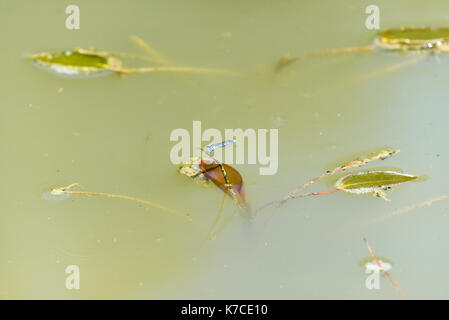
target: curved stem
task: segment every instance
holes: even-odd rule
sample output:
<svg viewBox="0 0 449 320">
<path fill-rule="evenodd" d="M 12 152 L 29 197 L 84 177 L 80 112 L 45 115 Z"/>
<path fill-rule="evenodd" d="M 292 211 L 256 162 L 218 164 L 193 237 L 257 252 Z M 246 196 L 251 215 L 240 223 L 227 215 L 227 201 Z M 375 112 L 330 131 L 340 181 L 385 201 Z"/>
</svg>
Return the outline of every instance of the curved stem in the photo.
<svg viewBox="0 0 449 320">
<path fill-rule="evenodd" d="M 343 165 L 325 173 L 307 182 L 300 187 L 292 191 L 279 202 L 283 203 L 288 200 L 294 198 L 297 193 L 303 190 L 314 183 L 326 177 L 355 167 L 359 167 L 373 161 L 378 160 L 383 160 L 394 155 L 401 150 L 395 149 L 388 149 L 382 149 L 382 150 L 367 157 L 359 159 L 357 159 Z"/>
<path fill-rule="evenodd" d="M 149 58 L 148 59 L 159 65 L 168 65 L 170 62 L 166 59 L 161 56 L 158 52 L 151 47 L 143 40 L 139 37 L 135 35 L 134 35 L 132 36 L 131 37 L 131 41 L 141 48 L 145 51 L 146 51 L 149 56 Z"/>
<path fill-rule="evenodd" d="M 153 67 L 131 68 L 123 68 L 113 69 L 113 71 L 124 73 L 138 73 L 161 72 L 169 72 L 188 73 L 211 74 L 223 75 L 230 76 L 238 76 L 239 74 L 231 71 L 216 69 L 199 68 L 191 67 L 178 67 L 174 66 L 172 67 Z"/>
<path fill-rule="evenodd" d="M 220 207 L 215 220 L 210 229 L 208 233 L 207 239 L 210 240 L 212 239 L 215 234 L 214 230 L 215 230 L 216 227 L 221 219 L 223 211 L 226 198 L 227 194 L 227 190 L 226 190 L 222 199 Z"/>
<path fill-rule="evenodd" d="M 75 183 L 65 187 L 52 189 L 51 194 L 58 196 L 64 194 L 73 194 L 93 196 L 114 198 L 119 199 L 127 200 L 135 202 L 160 209 L 161 210 L 181 218 L 185 219 L 190 222 L 192 221 L 188 214 L 166 207 L 158 203 L 153 202 L 139 199 L 134 197 L 122 195 L 118 195 L 106 193 L 85 191 L 76 191 L 68 190 L 73 187 L 79 185 Z"/>
<path fill-rule="evenodd" d="M 331 190 L 322 192 L 316 192 L 312 193 L 304 194 L 295 195 L 289 198 L 290 199 L 302 198 L 310 196 L 317 196 L 329 194 L 334 193 L 340 191 L 340 189 L 335 189 Z"/>
<path fill-rule="evenodd" d="M 365 51 L 369 51 L 374 49 L 377 45 L 367 45 L 369 46 L 354 47 L 340 48 L 328 49 L 314 52 L 295 57 L 283 56 L 279 61 L 275 70 L 279 71 L 286 66 L 298 61 L 304 60 L 308 58 L 316 57 L 321 56 L 327 56 L 342 53 L 348 53 Z"/>
<path fill-rule="evenodd" d="M 398 292 L 401 297 L 401 299 L 405 300 L 407 299 L 405 294 L 400 287 L 392 277 L 387 271 L 383 271 L 382 268 L 382 267 L 373 250 L 365 238 L 363 239 L 371 255 L 375 261 L 380 270 L 382 270 L 389 280 Z"/>
<path fill-rule="evenodd" d="M 448 199 L 449 199 L 449 194 L 447 195 L 442 196 L 429 200 L 425 201 L 405 207 L 401 209 L 399 209 L 387 215 L 385 215 L 377 219 L 375 219 L 375 222 L 379 222 L 385 220 L 394 216 L 400 215 L 408 212 L 425 206 L 429 206 L 436 202 L 442 201 Z"/>
</svg>

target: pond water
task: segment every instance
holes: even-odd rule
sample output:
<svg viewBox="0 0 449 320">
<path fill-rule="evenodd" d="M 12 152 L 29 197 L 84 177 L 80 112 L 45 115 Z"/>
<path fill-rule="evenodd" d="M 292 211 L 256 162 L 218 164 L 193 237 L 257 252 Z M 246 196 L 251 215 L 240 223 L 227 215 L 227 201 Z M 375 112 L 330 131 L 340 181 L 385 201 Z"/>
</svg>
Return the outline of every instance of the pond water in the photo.
<svg viewBox="0 0 449 320">
<path fill-rule="evenodd" d="M 366 237 L 376 253 L 394 262 L 390 272 L 409 298 L 449 299 L 449 235 L 447 231 L 449 199 L 381 222 L 376 219 L 403 207 L 449 193 L 447 163 L 449 57 L 442 53 L 391 71 L 393 66 L 409 61 L 410 57 L 373 51 L 317 57 L 295 63 L 274 75 L 275 64 L 284 54 L 299 55 L 326 49 L 370 45 L 378 31 L 365 28 L 366 6 L 373 4 L 380 6 L 380 29 L 407 26 L 449 27 L 449 2 L 441 0 L 417 1 L 234 1 L 76 1 L 80 9 L 80 30 L 67 30 L 65 9 L 72 2 L 1 0 L 0 5 L 0 26 L 3 34 L 0 109 L 1 234 L 0 251 L 0 298 L 85 299 L 89 298 L 184 299 L 266 298 L 271 299 L 398 299 L 399 295 L 385 277 L 381 277 L 379 291 L 365 288 L 366 273 L 358 262 L 370 255 L 362 239 Z M 259 175 L 260 164 L 233 164 L 243 177 L 248 200 L 254 209 L 281 198 L 296 187 L 358 154 L 388 146 L 402 151 L 384 162 L 368 164 L 365 168 L 398 167 L 408 173 L 426 176 L 425 182 L 410 182 L 388 192 L 389 202 L 367 195 L 356 195 L 340 192 L 324 196 L 292 200 L 279 207 L 268 207 L 251 220 L 240 214 L 232 201 L 225 202 L 223 216 L 234 216 L 212 241 L 205 239 L 224 195 L 217 187 L 204 188 L 178 173 L 178 166 L 170 162 L 170 132 L 180 127 L 192 132 L 193 121 L 201 121 L 202 128 L 278 129 L 278 169 L 275 175 Z M 78 47 L 114 52 L 145 54 L 128 39 L 136 34 L 177 65 L 224 69 L 241 73 L 240 77 L 183 73 L 146 73 L 79 79 L 62 78 L 33 66 L 24 55 L 45 51 L 57 52 Z M 79 190 L 125 195 L 156 202 L 190 214 L 193 223 L 169 215 L 158 209 L 119 199 L 73 195 L 63 201 L 48 201 L 42 195 L 52 188 L 64 186 L 79 182 Z M 67 265 L 80 267 L 80 290 L 68 290 L 65 285 Z M 308 191 L 325 191 L 336 180 L 331 177 L 314 184 Z M 131 65 L 146 66 L 145 62 L 125 60 Z"/>
</svg>

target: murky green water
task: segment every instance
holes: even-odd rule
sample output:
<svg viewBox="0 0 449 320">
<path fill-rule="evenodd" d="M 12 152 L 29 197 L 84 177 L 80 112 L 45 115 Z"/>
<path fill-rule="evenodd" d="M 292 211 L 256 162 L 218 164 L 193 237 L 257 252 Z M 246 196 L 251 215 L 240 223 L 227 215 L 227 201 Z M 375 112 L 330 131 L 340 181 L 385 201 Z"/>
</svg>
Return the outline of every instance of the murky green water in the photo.
<svg viewBox="0 0 449 320">
<path fill-rule="evenodd" d="M 1 198 L 0 297 L 7 298 L 315 298 L 398 299 L 398 295 L 386 278 L 381 278 L 381 290 L 366 290 L 364 271 L 357 262 L 370 254 L 361 239 L 367 237 L 376 253 L 395 262 L 391 274 L 410 298 L 449 298 L 448 216 L 449 200 L 378 223 L 370 221 L 402 207 L 448 193 L 447 157 L 449 57 L 432 57 L 393 72 L 362 80 L 367 75 L 403 62 L 410 58 L 373 52 L 315 58 L 295 64 L 274 78 L 271 70 L 284 53 L 301 54 L 329 48 L 369 45 L 377 32 L 364 28 L 366 5 L 379 5 L 381 28 L 408 26 L 449 26 L 448 1 L 316 1 L 214 1 L 77 1 L 81 14 L 81 30 L 66 30 L 65 25 L 67 1 L 1 1 L 0 6 L 0 25 L 3 38 L 0 108 Z M 327 196 L 290 201 L 280 208 L 265 209 L 251 224 L 238 214 L 212 242 L 205 239 L 224 195 L 217 188 L 204 188 L 177 174 L 177 167 L 170 162 L 170 132 L 178 127 L 192 130 L 192 120 L 201 120 L 204 128 L 279 128 L 279 170 L 275 176 L 259 176 L 258 165 L 235 165 L 245 180 L 248 198 L 254 208 L 281 197 L 305 181 L 335 167 L 335 162 L 358 153 L 389 145 L 401 149 L 401 153 L 379 165 L 400 167 L 408 172 L 430 177 L 425 182 L 405 184 L 389 193 L 391 203 L 369 196 L 355 196 L 341 192 Z M 235 78 L 206 75 L 154 73 L 84 79 L 63 79 L 32 66 L 23 54 L 91 46 L 106 51 L 143 53 L 128 40 L 135 33 L 179 65 L 236 70 L 246 76 Z M 63 202 L 44 201 L 42 194 L 52 188 L 76 183 L 84 190 L 121 194 L 156 201 L 179 210 L 190 212 L 194 222 L 190 224 L 158 210 L 122 200 L 73 195 Z M 78 264 L 81 276 L 81 290 L 65 289 L 65 267 Z M 229 216 L 238 209 L 228 200 L 223 213 Z M 328 189 L 325 180 L 313 186 L 314 192 Z"/>
</svg>

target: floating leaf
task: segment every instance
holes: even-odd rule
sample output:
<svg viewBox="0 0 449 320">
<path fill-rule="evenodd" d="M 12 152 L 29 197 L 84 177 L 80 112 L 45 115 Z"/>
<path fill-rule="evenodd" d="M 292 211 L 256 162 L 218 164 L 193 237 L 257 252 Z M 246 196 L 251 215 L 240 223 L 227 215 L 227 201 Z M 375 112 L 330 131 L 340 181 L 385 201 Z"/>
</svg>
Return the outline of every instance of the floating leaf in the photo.
<svg viewBox="0 0 449 320">
<path fill-rule="evenodd" d="M 210 241 L 216 233 L 216 229 L 221 219 L 225 201 L 228 196 L 232 198 L 245 213 L 250 213 L 250 208 L 246 200 L 242 177 L 238 171 L 227 164 L 223 164 L 211 157 L 209 153 L 204 150 L 202 151 L 209 154 L 207 159 L 202 159 L 194 157 L 182 164 L 179 169 L 179 173 L 187 176 L 204 185 L 208 183 L 212 182 L 224 192 L 224 195 L 215 220 L 208 233 L 207 237 Z M 227 219 L 225 224 L 229 222 L 232 216 Z M 213 150 L 213 146 L 209 146 L 208 150 Z M 221 146 L 223 146 L 227 143 L 222 143 Z"/>
<path fill-rule="evenodd" d="M 79 76 L 100 75 L 111 73 L 116 69 L 120 68 L 121 64 L 120 60 L 108 56 L 104 54 L 80 49 L 68 50 L 58 53 L 51 53 L 45 52 L 29 56 L 28 59 L 32 60 L 35 64 L 44 69 L 60 75 L 71 76 Z"/>
<path fill-rule="evenodd" d="M 60 53 L 41 53 L 37 55 L 31 56 L 30 59 L 41 63 L 52 64 L 57 64 L 66 66 L 81 67 L 92 67 L 100 69 L 104 69 L 109 67 L 108 59 L 105 57 L 95 53 L 94 52 L 84 53 L 78 50 L 73 51 L 64 51 Z"/>
<path fill-rule="evenodd" d="M 212 158 L 206 159 L 202 159 L 194 157 L 187 161 L 182 163 L 178 172 L 189 177 L 203 185 L 206 185 L 212 182 L 230 197 L 234 199 L 241 208 L 245 210 L 249 210 L 249 207 L 246 198 L 243 180 L 239 172 L 234 168 L 226 164 L 219 163 Z"/>
<path fill-rule="evenodd" d="M 444 43 L 449 42 L 449 28 L 401 28 L 399 29 L 389 29 L 380 33 L 379 42 L 382 45 L 397 45 L 405 47 L 408 49 L 431 49 L 440 46 Z"/>
<path fill-rule="evenodd" d="M 233 76 L 239 75 L 237 73 L 225 70 L 216 69 L 175 66 L 167 66 L 168 61 L 162 58 L 158 53 L 139 38 L 133 35 L 132 40 L 140 46 L 143 47 L 149 56 L 146 58 L 128 54 L 121 53 L 99 52 L 91 50 L 80 49 L 68 50 L 58 53 L 43 52 L 26 57 L 45 70 L 53 72 L 61 76 L 70 77 L 101 76 L 114 72 L 123 73 L 141 73 L 164 72 L 210 74 Z M 122 61 L 117 57 L 133 58 L 137 58 L 155 63 L 164 66 L 132 68 L 124 68 Z"/>
<path fill-rule="evenodd" d="M 336 184 L 336 187 L 341 190 L 357 194 L 373 192 L 379 189 L 384 189 L 391 185 L 398 184 L 417 179 L 418 177 L 413 175 L 392 171 L 368 171 L 347 175 L 339 179 Z"/>
<path fill-rule="evenodd" d="M 425 51 L 430 51 L 436 54 L 443 52 L 449 52 L 449 28 L 426 28 L 405 27 L 401 28 L 387 29 L 381 32 L 371 45 L 327 49 L 309 53 L 298 56 L 283 55 L 279 60 L 276 67 L 277 72 L 296 61 L 302 61 L 314 57 L 327 56 L 345 53 L 353 53 L 373 50 L 377 48 L 402 53 Z M 392 67 L 384 69 L 387 73 L 412 63 L 419 61 L 421 59 L 413 59 L 406 63 L 402 63 Z"/>
<path fill-rule="evenodd" d="M 202 169 L 204 174 L 216 185 L 223 191 L 227 193 L 236 200 L 239 205 L 243 207 L 247 207 L 247 205 L 243 183 L 243 179 L 238 171 L 232 167 L 226 164 L 220 164 L 212 162 L 208 163 L 203 160 L 200 164 L 200 168 Z"/>
<path fill-rule="evenodd" d="M 313 193 L 309 194 L 299 195 L 298 193 L 314 183 L 324 178 L 347 170 L 353 168 L 362 166 L 373 161 L 380 160 L 384 160 L 398 153 L 401 150 L 390 148 L 380 149 L 378 152 L 370 152 L 370 154 L 366 156 L 360 157 L 356 159 L 344 164 L 313 179 L 307 182 L 300 187 L 292 191 L 282 199 L 279 203 L 283 203 L 289 199 L 300 198 L 305 196 L 314 195 L 320 195 L 334 192 L 337 190 L 333 190 L 329 192 Z"/>
</svg>

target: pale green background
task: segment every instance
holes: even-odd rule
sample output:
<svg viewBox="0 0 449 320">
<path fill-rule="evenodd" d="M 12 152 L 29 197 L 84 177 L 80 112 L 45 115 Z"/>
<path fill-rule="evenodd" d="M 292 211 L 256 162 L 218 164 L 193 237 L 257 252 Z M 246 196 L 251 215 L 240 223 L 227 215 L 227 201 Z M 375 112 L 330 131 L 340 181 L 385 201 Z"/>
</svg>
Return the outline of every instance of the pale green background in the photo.
<svg viewBox="0 0 449 320">
<path fill-rule="evenodd" d="M 368 291 L 364 286 L 365 274 L 357 262 L 369 254 L 361 239 L 367 236 L 376 253 L 394 261 L 391 273 L 410 298 L 449 298 L 448 217 L 449 200 L 379 223 L 369 223 L 373 219 L 410 204 L 448 193 L 447 159 L 449 58 L 443 55 L 365 81 L 361 78 L 410 58 L 375 52 L 317 58 L 296 64 L 274 79 L 271 70 L 284 53 L 301 54 L 329 48 L 368 45 L 377 33 L 364 27 L 366 5 L 377 4 L 381 10 L 381 28 L 408 26 L 449 26 L 449 5 L 448 1 L 323 1 L 0 1 L 1 62 L 0 88 L 0 198 L 0 298 L 167 298 L 307 298 L 398 299 L 397 293 L 386 278 L 381 279 L 381 290 Z M 279 198 L 303 182 L 335 166 L 338 161 L 355 154 L 388 145 L 402 149 L 399 155 L 378 165 L 398 166 L 411 173 L 429 176 L 427 182 L 407 184 L 390 192 L 391 203 L 368 196 L 359 197 L 343 193 L 293 201 L 278 209 L 267 210 L 253 224 L 238 216 L 214 241 L 204 241 L 223 195 L 217 188 L 205 189 L 178 175 L 169 158 L 171 129 L 192 127 L 192 120 L 202 120 L 204 128 L 271 128 L 279 125 L 279 170 L 276 176 L 258 176 L 258 165 L 236 165 L 244 177 L 249 200 L 254 208 Z M 241 78 L 172 74 L 146 74 L 85 79 L 63 79 L 36 68 L 23 58 L 26 53 L 94 46 L 102 50 L 143 53 L 128 40 L 135 33 L 179 65 L 226 68 L 249 75 Z M 80 182 L 84 190 L 118 193 L 156 201 L 191 213 L 195 224 L 188 224 L 152 208 L 144 208 L 128 201 L 74 196 L 62 202 L 46 202 L 41 195 L 50 188 Z M 81 11 L 81 30 L 71 32 L 65 28 L 65 6 L 77 3 Z M 65 287 L 65 268 L 72 263 L 81 267 L 81 291 L 68 291 Z M 224 213 L 230 215 L 237 209 L 229 200 Z M 312 190 L 328 190 L 328 184 L 320 182 Z"/>
</svg>

